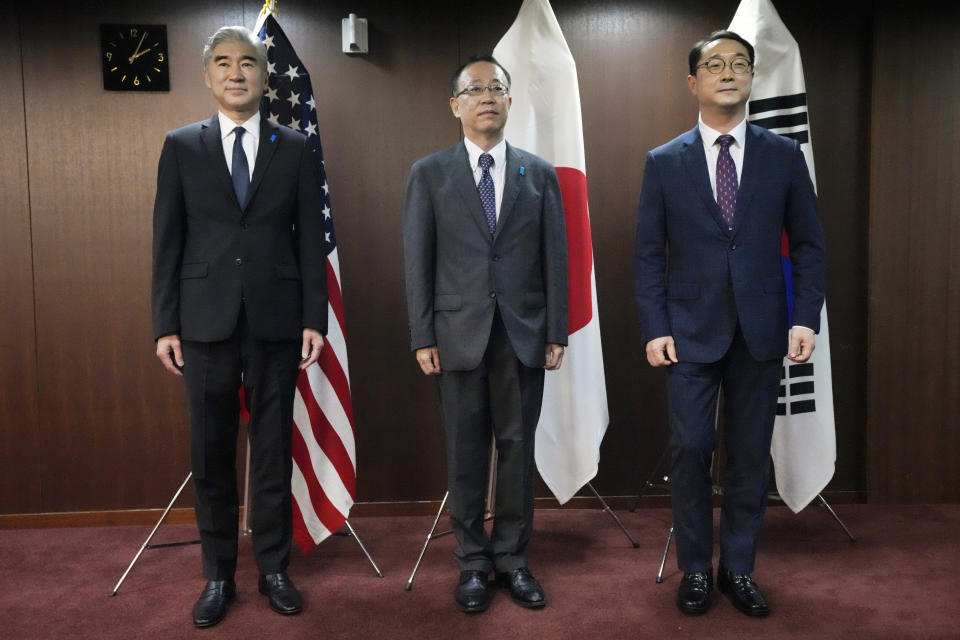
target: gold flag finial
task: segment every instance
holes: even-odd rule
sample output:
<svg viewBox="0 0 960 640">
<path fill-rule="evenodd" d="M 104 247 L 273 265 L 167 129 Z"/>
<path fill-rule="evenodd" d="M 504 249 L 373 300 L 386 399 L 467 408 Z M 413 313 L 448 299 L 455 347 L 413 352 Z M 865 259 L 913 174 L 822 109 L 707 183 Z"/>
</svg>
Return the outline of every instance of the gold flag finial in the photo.
<svg viewBox="0 0 960 640">
<path fill-rule="evenodd" d="M 258 35 L 267 17 L 272 13 L 275 17 L 279 17 L 278 0 L 265 0 L 265 1 L 256 21 L 253 32 Z"/>
</svg>

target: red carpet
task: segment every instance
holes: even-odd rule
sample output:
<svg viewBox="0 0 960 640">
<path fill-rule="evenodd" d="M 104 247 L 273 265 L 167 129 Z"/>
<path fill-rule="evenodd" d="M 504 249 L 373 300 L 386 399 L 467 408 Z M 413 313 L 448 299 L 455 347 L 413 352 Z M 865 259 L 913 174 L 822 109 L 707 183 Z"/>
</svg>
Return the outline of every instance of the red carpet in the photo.
<svg viewBox="0 0 960 640">
<path fill-rule="evenodd" d="M 685 617 L 672 604 L 679 578 L 672 552 L 663 585 L 654 581 L 670 518 L 668 510 L 650 509 L 619 513 L 642 547 L 634 549 L 609 517 L 599 510 L 538 510 L 530 565 L 547 592 L 548 607 L 535 612 L 515 606 L 500 589 L 487 613 L 469 616 L 456 611 L 451 595 L 457 573 L 451 557 L 452 536 L 432 542 L 411 592 L 403 590 L 432 518 L 357 518 L 351 522 L 386 576 L 378 579 L 353 539 L 335 536 L 308 556 L 295 551 L 289 573 L 305 595 L 306 609 L 302 616 L 282 617 L 269 610 L 264 596 L 258 595 L 249 539 L 243 539 L 237 579 L 239 595 L 226 619 L 214 629 L 195 630 L 190 621 L 190 609 L 203 584 L 197 546 L 147 550 L 115 598 L 107 596 L 151 527 L 124 527 L 0 531 L 0 639 L 97 638 L 415 639 L 496 638 L 505 640 L 611 638 L 856 638 L 960 638 L 957 600 L 960 595 L 960 505 L 914 506 L 839 505 L 836 510 L 859 539 L 853 545 L 824 509 L 813 507 L 796 516 L 783 507 L 770 507 L 763 532 L 755 577 L 766 593 L 774 612 L 768 619 L 747 619 L 717 592 L 712 610 L 702 617 Z M 154 542 L 195 538 L 193 526 L 163 526 Z"/>
</svg>

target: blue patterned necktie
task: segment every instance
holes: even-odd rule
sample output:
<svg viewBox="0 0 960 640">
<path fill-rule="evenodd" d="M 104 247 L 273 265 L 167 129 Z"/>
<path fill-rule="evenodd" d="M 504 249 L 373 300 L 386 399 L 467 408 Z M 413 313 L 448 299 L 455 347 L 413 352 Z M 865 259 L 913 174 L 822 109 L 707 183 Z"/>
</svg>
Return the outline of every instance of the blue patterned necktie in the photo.
<svg viewBox="0 0 960 640">
<path fill-rule="evenodd" d="M 242 145 L 242 137 L 245 131 L 243 127 L 238 126 L 234 130 L 235 138 L 232 159 L 232 181 L 238 202 L 242 208 L 246 206 L 246 200 L 248 193 L 250 182 L 248 161 Z"/>
<path fill-rule="evenodd" d="M 481 202 L 489 229 L 491 234 L 495 233 L 497 219 L 496 218 L 496 195 L 494 183 L 490 172 L 490 168 L 494 162 L 493 158 L 490 154 L 484 153 L 479 156 L 478 164 L 482 170 L 481 178 L 477 185 L 478 190 Z"/>
<path fill-rule="evenodd" d="M 720 147 L 716 168 L 716 182 L 717 202 L 720 207 L 724 221 L 730 231 L 733 227 L 738 187 L 738 181 L 736 167 L 729 149 L 734 140 L 732 135 L 722 135 L 717 138 L 716 142 Z"/>
</svg>

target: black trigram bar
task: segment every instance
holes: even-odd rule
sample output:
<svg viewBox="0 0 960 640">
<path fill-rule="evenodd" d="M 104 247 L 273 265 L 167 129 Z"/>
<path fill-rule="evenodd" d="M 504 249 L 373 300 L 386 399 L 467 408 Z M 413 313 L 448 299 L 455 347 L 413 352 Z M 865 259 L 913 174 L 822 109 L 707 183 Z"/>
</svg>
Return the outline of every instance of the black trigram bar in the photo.
<svg viewBox="0 0 960 640">
<path fill-rule="evenodd" d="M 796 140 L 802 144 L 809 143 L 809 134 L 808 130 L 803 130 L 795 132 L 779 133 L 779 135 Z"/>
<path fill-rule="evenodd" d="M 808 115 L 807 112 L 779 115 L 750 120 L 752 124 L 770 129 L 793 127 L 808 124 Z"/>
<path fill-rule="evenodd" d="M 785 384 L 781 384 L 779 387 L 779 397 L 782 398 L 786 397 L 786 388 L 787 388 Z"/>
<path fill-rule="evenodd" d="M 814 381 L 808 381 L 806 382 L 794 383 L 790 385 L 790 395 L 793 396 L 804 394 L 814 393 Z"/>
<path fill-rule="evenodd" d="M 790 403 L 790 411 L 791 415 L 814 412 L 816 411 L 815 400 L 809 399 Z"/>
<path fill-rule="evenodd" d="M 795 364 L 788 367 L 789 377 L 794 378 L 814 375 L 814 368 L 813 363 L 809 362 L 801 364 Z"/>
<path fill-rule="evenodd" d="M 786 404 L 784 403 L 778 403 L 776 413 L 776 415 L 783 416 L 787 415 L 786 414 Z"/>
<path fill-rule="evenodd" d="M 748 110 L 751 115 L 774 110 L 793 108 L 806 105 L 806 93 L 800 93 L 791 95 L 775 97 L 757 100 L 748 102 Z"/>
</svg>

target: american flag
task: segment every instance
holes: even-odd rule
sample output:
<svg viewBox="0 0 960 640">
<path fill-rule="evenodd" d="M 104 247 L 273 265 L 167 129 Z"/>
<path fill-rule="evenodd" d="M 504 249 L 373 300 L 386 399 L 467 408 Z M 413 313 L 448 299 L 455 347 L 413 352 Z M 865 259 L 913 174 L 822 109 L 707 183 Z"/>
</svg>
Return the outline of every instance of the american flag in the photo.
<svg viewBox="0 0 960 640">
<path fill-rule="evenodd" d="M 356 493 L 356 463 L 353 413 L 349 380 L 344 314 L 340 283 L 338 256 L 313 91 L 309 75 L 273 15 L 264 10 L 254 31 L 266 45 L 268 54 L 269 87 L 261 105 L 262 116 L 272 122 L 301 132 L 313 142 L 316 161 L 316 178 L 322 190 L 323 208 L 316 213 L 324 218 L 325 246 L 316 249 L 325 251 L 330 319 L 326 341 L 318 362 L 299 374 L 294 404 L 292 496 L 293 500 L 294 538 L 302 550 L 309 551 L 345 524 Z"/>
</svg>

